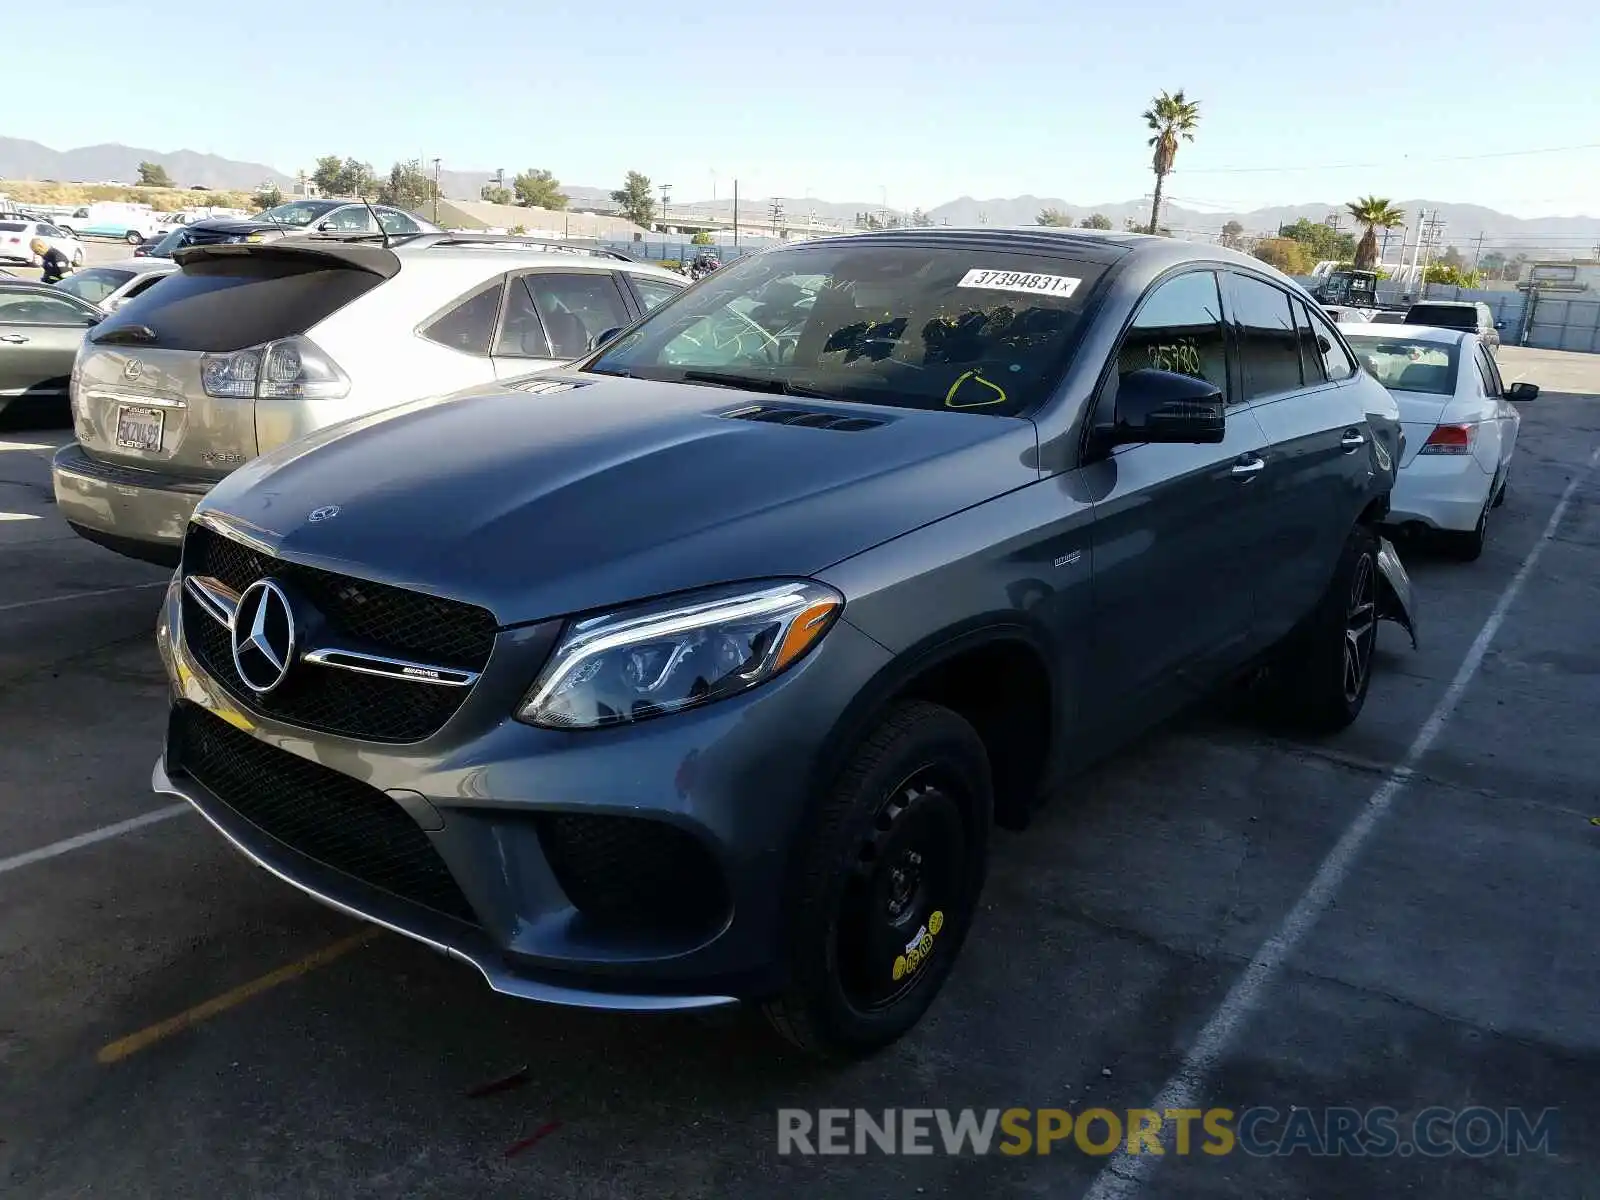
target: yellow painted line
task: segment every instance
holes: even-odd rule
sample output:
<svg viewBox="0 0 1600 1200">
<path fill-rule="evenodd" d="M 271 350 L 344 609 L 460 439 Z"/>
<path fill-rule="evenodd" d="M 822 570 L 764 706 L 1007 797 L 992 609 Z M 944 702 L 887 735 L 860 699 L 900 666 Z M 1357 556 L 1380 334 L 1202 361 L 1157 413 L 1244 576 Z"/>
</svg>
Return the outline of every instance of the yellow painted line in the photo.
<svg viewBox="0 0 1600 1200">
<path fill-rule="evenodd" d="M 341 940 L 252 981 L 231 989 L 184 1012 L 106 1045 L 97 1053 L 97 1061 L 103 1064 L 113 1064 L 129 1057 L 169 1037 L 187 1030 L 285 983 L 293 981 L 346 955 L 379 936 L 384 930 L 372 928 Z"/>
</svg>

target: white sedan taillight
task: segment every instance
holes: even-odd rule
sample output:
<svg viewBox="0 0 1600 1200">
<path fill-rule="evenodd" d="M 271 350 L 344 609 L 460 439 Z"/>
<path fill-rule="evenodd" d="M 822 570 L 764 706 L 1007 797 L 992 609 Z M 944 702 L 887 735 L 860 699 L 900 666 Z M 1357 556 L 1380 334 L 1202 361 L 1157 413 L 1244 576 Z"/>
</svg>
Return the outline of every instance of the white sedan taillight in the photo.
<svg viewBox="0 0 1600 1200">
<path fill-rule="evenodd" d="M 298 336 L 225 354 L 208 354 L 203 357 L 201 371 L 203 388 L 207 395 L 220 398 L 242 398 L 340 399 L 350 391 L 350 380 L 334 361 L 307 338 Z"/>
</svg>

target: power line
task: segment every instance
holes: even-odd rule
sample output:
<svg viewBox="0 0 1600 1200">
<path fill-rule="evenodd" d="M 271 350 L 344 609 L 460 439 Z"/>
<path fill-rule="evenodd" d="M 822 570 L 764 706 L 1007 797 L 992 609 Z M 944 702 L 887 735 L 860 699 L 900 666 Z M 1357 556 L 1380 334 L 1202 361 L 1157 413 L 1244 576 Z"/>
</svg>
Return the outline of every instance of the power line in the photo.
<svg viewBox="0 0 1600 1200">
<path fill-rule="evenodd" d="M 1173 174 L 1190 175 L 1215 174 L 1276 173 L 1307 171 L 1363 170 L 1419 163 L 1474 161 L 1558 153 L 1566 153 L 1600 149 L 1600 142 L 1584 144 L 1450 156 L 1422 157 L 1403 155 L 1398 159 L 1381 162 L 1372 162 L 1293 166 L 1204 168 L 1197 169 L 1174 167 Z"/>
</svg>

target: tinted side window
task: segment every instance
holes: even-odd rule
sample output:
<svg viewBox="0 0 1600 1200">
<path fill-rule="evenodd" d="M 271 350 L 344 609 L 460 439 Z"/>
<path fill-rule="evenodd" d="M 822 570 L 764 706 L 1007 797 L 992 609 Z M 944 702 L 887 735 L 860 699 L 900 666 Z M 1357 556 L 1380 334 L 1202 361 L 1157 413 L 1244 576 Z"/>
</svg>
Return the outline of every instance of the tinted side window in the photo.
<svg viewBox="0 0 1600 1200">
<path fill-rule="evenodd" d="M 1168 370 L 1204 379 L 1228 393 L 1226 349 L 1217 281 L 1213 272 L 1203 271 L 1181 274 L 1158 285 L 1144 300 L 1118 351 L 1118 376 L 1140 369 Z"/>
<path fill-rule="evenodd" d="M 631 283 L 645 311 L 649 311 L 675 296 L 681 291 L 681 287 L 650 277 L 630 276 Z"/>
<path fill-rule="evenodd" d="M 405 214 L 392 209 L 381 208 L 377 210 L 379 224 L 384 231 L 393 234 L 416 234 L 421 232 L 420 226 Z"/>
<path fill-rule="evenodd" d="M 1308 309 L 1308 314 L 1312 324 L 1312 329 L 1322 356 L 1324 373 L 1327 379 L 1336 382 L 1350 377 L 1357 371 L 1356 363 L 1346 351 L 1328 323 L 1313 309 Z"/>
<path fill-rule="evenodd" d="M 92 319 L 89 313 L 66 300 L 30 290 L 26 292 L 0 292 L 0 324 L 47 326 L 68 326 L 87 327 Z"/>
<path fill-rule="evenodd" d="M 1306 306 L 1298 300 L 1293 300 L 1293 307 L 1296 324 L 1296 338 L 1299 348 L 1302 373 L 1306 385 L 1310 386 L 1327 381 L 1327 374 L 1322 353 Z"/>
<path fill-rule="evenodd" d="M 576 358 L 588 352 L 594 339 L 607 330 L 631 324 L 619 288 L 609 273 L 592 272 L 567 274 L 550 272 L 525 275 L 521 281 L 527 288 L 547 336 L 553 356 L 560 358 Z"/>
<path fill-rule="evenodd" d="M 1251 277 L 1230 273 L 1231 305 L 1242 367 L 1244 398 L 1248 400 L 1295 390 L 1302 386 L 1299 349 L 1288 294 L 1269 284 Z"/>
<path fill-rule="evenodd" d="M 465 298 L 422 330 L 423 336 L 442 345 L 473 355 L 488 355 L 505 285 L 502 280 Z"/>
<path fill-rule="evenodd" d="M 1505 389 L 1496 361 L 1481 344 L 1477 349 L 1476 354 L 1480 367 L 1486 378 L 1486 392 L 1492 396 L 1504 395 Z"/>
</svg>

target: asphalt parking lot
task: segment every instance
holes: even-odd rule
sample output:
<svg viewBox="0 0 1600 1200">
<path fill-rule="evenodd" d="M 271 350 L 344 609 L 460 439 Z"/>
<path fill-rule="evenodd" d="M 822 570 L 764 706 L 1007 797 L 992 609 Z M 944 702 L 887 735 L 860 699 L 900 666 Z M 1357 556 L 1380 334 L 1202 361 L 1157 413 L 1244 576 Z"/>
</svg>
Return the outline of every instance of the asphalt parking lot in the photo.
<svg viewBox="0 0 1600 1200">
<path fill-rule="evenodd" d="M 85 251 L 84 268 L 108 264 L 133 257 L 133 247 L 122 241 L 93 239 L 84 241 Z M 0 261 L 0 266 L 12 274 L 24 279 L 37 280 L 41 273 L 39 268 L 12 261 Z"/>
<path fill-rule="evenodd" d="M 47 461 L 66 430 L 0 430 L 0 995 L 0 1193 L 29 1197 L 568 1197 L 882 1196 L 1593 1197 L 1600 1174 L 1600 955 L 1592 922 L 1600 884 L 1593 714 L 1600 710 L 1600 357 L 1505 348 L 1501 369 L 1546 389 L 1526 409 L 1507 505 L 1496 510 L 1485 557 L 1465 566 L 1402 547 L 1424 610 L 1420 651 L 1386 625 L 1367 712 L 1347 734 L 1317 745 L 1276 740 L 1221 712 L 1198 712 L 1074 783 L 1025 833 L 999 835 L 984 910 L 949 987 L 912 1037 L 866 1064 L 827 1068 L 790 1055 L 746 1012 L 643 1018 L 568 1012 L 493 997 L 472 971 L 323 909 L 242 861 L 205 823 L 148 792 L 166 710 L 152 630 L 162 574 L 78 542 L 52 512 Z M 1551 1151 L 1506 1157 L 1176 1155 L 1114 1162 L 1061 1144 L 1048 1156 L 797 1157 L 777 1154 L 778 1108 L 1162 1108 L 1204 1108 L 1558 1109 Z"/>
</svg>

